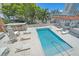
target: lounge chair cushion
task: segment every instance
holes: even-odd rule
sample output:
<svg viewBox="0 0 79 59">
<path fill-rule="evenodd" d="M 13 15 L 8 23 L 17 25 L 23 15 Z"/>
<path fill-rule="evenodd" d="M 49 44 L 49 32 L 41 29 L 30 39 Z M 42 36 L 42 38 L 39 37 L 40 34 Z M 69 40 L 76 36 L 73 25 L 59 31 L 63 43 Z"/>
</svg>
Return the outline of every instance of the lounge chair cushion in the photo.
<svg viewBox="0 0 79 59">
<path fill-rule="evenodd" d="M 62 34 L 66 34 L 70 32 L 67 30 L 65 31 L 61 31 Z"/>
<path fill-rule="evenodd" d="M 15 33 L 15 35 L 19 36 L 21 34 L 19 33 L 21 32 L 17 31 L 13 33 Z"/>
</svg>

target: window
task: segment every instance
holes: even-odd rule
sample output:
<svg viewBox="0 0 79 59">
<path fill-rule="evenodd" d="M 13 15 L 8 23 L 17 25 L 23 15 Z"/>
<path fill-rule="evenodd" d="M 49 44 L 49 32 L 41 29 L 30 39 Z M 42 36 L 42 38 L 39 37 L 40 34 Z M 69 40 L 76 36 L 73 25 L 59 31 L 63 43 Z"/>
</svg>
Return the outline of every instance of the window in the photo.
<svg viewBox="0 0 79 59">
<path fill-rule="evenodd" d="M 66 23 L 65 26 L 69 26 L 70 24 L 71 23 Z"/>
<path fill-rule="evenodd" d="M 69 26 L 70 25 L 70 21 L 66 21 L 65 24 L 65 26 Z"/>
</svg>

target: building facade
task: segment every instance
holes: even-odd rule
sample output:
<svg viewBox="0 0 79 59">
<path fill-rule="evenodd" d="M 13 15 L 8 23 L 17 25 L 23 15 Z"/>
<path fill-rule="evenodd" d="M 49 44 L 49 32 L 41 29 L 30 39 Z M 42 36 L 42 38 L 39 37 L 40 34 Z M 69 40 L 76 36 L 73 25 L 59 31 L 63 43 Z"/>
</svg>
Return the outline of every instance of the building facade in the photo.
<svg viewBox="0 0 79 59">
<path fill-rule="evenodd" d="M 60 27 L 69 28 L 79 28 L 79 14 L 78 16 L 79 12 L 79 8 L 78 10 L 79 4 L 77 3 L 65 3 L 64 9 L 62 13 L 62 15 L 57 16 L 53 16 L 53 18 L 52 18 L 56 24 L 60 26 Z"/>
<path fill-rule="evenodd" d="M 65 28 L 79 28 L 79 16 L 59 16 L 55 17 L 52 18 L 54 18 L 54 22 L 59 26 Z"/>
<path fill-rule="evenodd" d="M 78 7 L 79 9 L 79 3 L 65 3 L 63 14 L 68 14 L 77 15 L 77 14 L 79 11 Z"/>
</svg>

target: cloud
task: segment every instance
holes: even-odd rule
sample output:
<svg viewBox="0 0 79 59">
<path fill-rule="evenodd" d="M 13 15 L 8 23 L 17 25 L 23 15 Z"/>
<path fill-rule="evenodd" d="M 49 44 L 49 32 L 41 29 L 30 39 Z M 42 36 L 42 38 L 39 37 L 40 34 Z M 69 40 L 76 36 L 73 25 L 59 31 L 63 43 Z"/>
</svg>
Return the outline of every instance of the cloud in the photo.
<svg viewBox="0 0 79 59">
<path fill-rule="evenodd" d="M 61 12 L 63 12 L 63 10 L 58 10 Z"/>
</svg>

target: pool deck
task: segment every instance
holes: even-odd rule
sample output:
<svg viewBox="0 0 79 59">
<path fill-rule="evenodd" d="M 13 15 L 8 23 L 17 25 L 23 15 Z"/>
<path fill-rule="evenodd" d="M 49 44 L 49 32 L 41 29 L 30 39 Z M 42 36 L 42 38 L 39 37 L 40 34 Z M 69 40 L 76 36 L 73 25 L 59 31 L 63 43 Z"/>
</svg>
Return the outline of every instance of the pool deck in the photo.
<svg viewBox="0 0 79 59">
<path fill-rule="evenodd" d="M 5 33 L 6 36 L 4 38 L 0 40 L 0 47 L 5 47 L 5 46 L 9 48 L 10 50 L 10 54 L 9 52 L 8 56 L 45 56 L 45 55 L 42 48 L 38 35 L 36 31 L 37 28 L 49 28 L 59 36 L 70 45 L 73 47 L 74 48 L 72 48 L 66 51 L 70 54 L 69 55 L 74 56 L 79 56 L 79 38 L 76 38 L 76 37 L 69 34 L 61 34 L 61 32 L 56 30 L 58 30 L 58 28 L 57 27 L 50 25 L 51 26 L 37 27 L 32 27 L 27 29 L 28 32 L 31 32 L 31 34 L 27 34 L 23 35 L 23 31 L 19 32 L 21 33 L 20 36 L 17 37 L 17 39 L 18 41 L 12 44 L 10 44 L 8 43 L 9 39 L 7 35 Z M 16 49 L 17 48 L 21 48 L 19 49 L 26 48 L 30 48 L 30 50 L 23 51 L 15 53 Z M 20 41 L 21 36 L 22 37 L 24 37 L 31 38 L 28 40 Z M 68 54 L 65 52 L 62 53 L 66 56 L 68 56 Z M 60 53 L 55 56 L 62 56 Z"/>
</svg>

